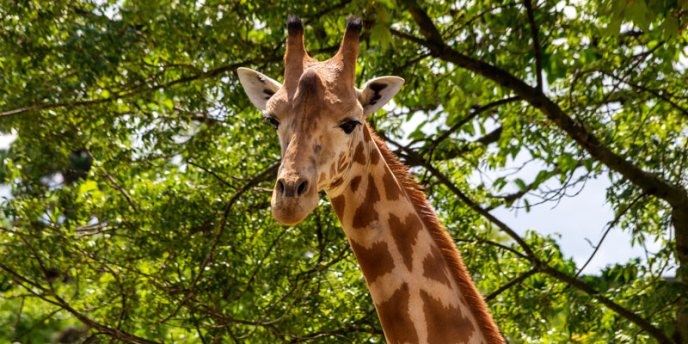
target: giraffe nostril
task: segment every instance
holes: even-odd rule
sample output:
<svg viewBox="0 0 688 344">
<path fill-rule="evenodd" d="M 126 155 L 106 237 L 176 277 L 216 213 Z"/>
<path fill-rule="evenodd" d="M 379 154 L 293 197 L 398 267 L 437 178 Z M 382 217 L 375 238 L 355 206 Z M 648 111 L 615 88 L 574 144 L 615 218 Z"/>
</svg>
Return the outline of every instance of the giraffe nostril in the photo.
<svg viewBox="0 0 688 344">
<path fill-rule="evenodd" d="M 278 193 L 281 195 L 283 195 L 285 191 L 285 188 L 284 183 L 282 179 L 280 179 L 277 181 L 277 185 L 276 185 Z"/>
<path fill-rule="evenodd" d="M 296 195 L 299 196 L 300 196 L 306 192 L 308 185 L 308 181 L 304 180 L 300 182 L 297 188 L 297 192 Z"/>
</svg>

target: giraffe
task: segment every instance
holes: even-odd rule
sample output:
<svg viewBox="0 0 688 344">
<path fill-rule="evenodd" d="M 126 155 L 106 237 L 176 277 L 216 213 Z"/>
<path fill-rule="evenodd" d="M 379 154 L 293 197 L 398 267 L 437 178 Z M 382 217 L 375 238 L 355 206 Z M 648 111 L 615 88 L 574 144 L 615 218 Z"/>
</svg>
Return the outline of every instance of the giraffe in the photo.
<svg viewBox="0 0 688 344">
<path fill-rule="evenodd" d="M 359 36 L 362 25 L 360 19 L 350 17 L 338 52 L 331 58 L 322 62 L 308 56 L 303 40 L 304 26 L 298 17 L 290 16 L 287 23 L 284 84 L 248 68 L 239 68 L 237 72 L 241 83 L 251 102 L 263 112 L 264 117 L 277 131 L 280 142 L 282 159 L 271 200 L 272 216 L 283 225 L 298 224 L 318 205 L 319 191 L 323 190 L 329 198 L 361 269 L 371 295 L 387 341 L 393 343 L 500 343 L 504 342 L 481 297 L 474 285 L 450 236 L 438 221 L 436 214 L 409 173 L 366 122 L 366 116 L 378 110 L 400 90 L 404 82 L 401 77 L 385 76 L 372 79 L 359 90 L 354 85 Z"/>
</svg>

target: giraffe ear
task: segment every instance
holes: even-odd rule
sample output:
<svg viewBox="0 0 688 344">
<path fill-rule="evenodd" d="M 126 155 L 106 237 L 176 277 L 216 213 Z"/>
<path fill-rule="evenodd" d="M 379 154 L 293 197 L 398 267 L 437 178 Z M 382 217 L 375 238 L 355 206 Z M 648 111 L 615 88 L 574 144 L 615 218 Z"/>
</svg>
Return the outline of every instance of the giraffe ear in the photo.
<svg viewBox="0 0 688 344">
<path fill-rule="evenodd" d="M 268 77 L 263 74 L 248 68 L 241 67 L 237 69 L 238 77 L 243 87 L 251 102 L 260 110 L 265 110 L 267 101 L 280 89 L 281 85 L 280 83 Z"/>
<path fill-rule="evenodd" d="M 391 99 L 400 89 L 404 83 L 404 79 L 394 76 L 384 76 L 370 80 L 364 84 L 363 89 L 359 93 L 359 100 L 363 108 L 364 116 L 373 113 L 379 109 Z"/>
</svg>

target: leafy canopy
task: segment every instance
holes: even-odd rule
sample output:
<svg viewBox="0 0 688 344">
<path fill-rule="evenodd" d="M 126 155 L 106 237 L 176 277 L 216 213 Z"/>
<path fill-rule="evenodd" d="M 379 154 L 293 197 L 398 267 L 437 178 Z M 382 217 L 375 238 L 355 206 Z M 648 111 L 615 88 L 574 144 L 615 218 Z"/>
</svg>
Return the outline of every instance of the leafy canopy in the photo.
<svg viewBox="0 0 688 344">
<path fill-rule="evenodd" d="M 239 1 L 0 1 L 0 132 L 18 137 L 1 155 L 0 181 L 9 193 L 0 206 L 0 340 L 26 342 L 111 340 L 126 342 L 380 342 L 384 340 L 373 306 L 351 251 L 327 200 L 302 224 L 285 229 L 270 218 L 269 197 L 279 156 L 276 137 L 244 95 L 234 71 L 243 65 L 280 79 L 286 14 L 297 14 L 305 18 L 307 49 L 321 60 L 336 51 L 346 15 L 357 14 L 365 19 L 357 80 L 396 74 L 407 80 L 394 105 L 372 116 L 370 121 L 418 177 L 460 250 L 497 323 L 510 342 L 687 342 L 678 313 L 686 312 L 688 275 L 687 155 L 688 112 L 686 2 L 646 0 L 546 1 L 343 1 L 339 2 Z M 559 250 L 559 239 L 532 228 L 522 237 L 488 211 L 496 208 L 519 209 L 554 206 L 596 178 L 610 179 L 606 200 L 615 213 L 604 230 L 629 232 L 635 246 L 658 240 L 663 248 L 642 259 L 607 267 L 596 276 L 579 274 L 581 267 Z M 600 249 L 613 252 L 613 244 L 602 242 Z M 517 172 L 535 166 L 534 175 Z"/>
</svg>

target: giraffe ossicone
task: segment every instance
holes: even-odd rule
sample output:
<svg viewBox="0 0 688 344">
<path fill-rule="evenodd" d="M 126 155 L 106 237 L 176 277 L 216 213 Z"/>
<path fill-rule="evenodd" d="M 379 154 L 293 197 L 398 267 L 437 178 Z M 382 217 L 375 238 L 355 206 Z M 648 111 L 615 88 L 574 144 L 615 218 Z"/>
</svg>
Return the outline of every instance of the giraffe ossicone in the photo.
<svg viewBox="0 0 688 344">
<path fill-rule="evenodd" d="M 349 18 L 343 40 L 337 53 L 328 60 L 319 61 L 308 56 L 303 40 L 304 27 L 298 17 L 289 16 L 283 84 L 249 68 L 239 68 L 237 74 L 251 102 L 262 111 L 265 120 L 275 127 L 280 141 L 282 159 L 271 201 L 273 216 L 278 222 L 289 225 L 299 223 L 318 205 L 318 191 L 325 191 L 330 199 L 360 266 L 374 302 L 386 339 L 390 343 L 504 343 L 502 338 L 464 266 L 452 239 L 438 221 L 434 211 L 407 170 L 367 124 L 366 117 L 379 109 L 399 91 L 405 81 L 400 77 L 386 76 L 369 80 L 361 89 L 355 88 L 355 71 L 361 25 L 360 19 Z"/>
</svg>

